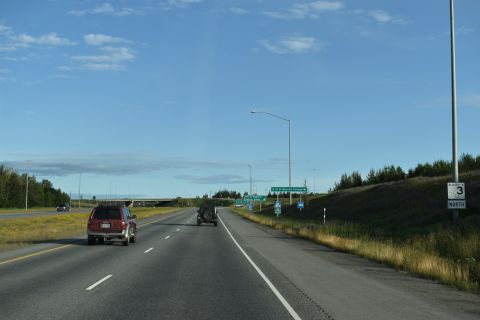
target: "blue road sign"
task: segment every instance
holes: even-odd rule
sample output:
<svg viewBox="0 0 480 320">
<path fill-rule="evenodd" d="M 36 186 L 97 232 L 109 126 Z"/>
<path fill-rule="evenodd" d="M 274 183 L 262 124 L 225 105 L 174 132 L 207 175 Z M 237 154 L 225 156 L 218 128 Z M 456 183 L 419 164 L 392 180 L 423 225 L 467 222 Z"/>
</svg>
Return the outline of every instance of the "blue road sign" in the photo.
<svg viewBox="0 0 480 320">
<path fill-rule="evenodd" d="M 275 201 L 275 205 L 274 203 L 275 208 L 281 208 L 281 202 L 279 201 Z"/>
<path fill-rule="evenodd" d="M 297 201 L 297 208 L 300 209 L 304 209 L 304 202 L 303 201 L 299 201 L 298 203 Z"/>
<path fill-rule="evenodd" d="M 248 209 L 249 211 L 253 211 L 253 204 L 251 203 L 248 204 Z"/>
<path fill-rule="evenodd" d="M 278 217 L 281 213 L 281 202 L 277 200 L 276 202 L 275 200 L 274 207 L 275 208 L 274 211 L 277 216 Z"/>
</svg>

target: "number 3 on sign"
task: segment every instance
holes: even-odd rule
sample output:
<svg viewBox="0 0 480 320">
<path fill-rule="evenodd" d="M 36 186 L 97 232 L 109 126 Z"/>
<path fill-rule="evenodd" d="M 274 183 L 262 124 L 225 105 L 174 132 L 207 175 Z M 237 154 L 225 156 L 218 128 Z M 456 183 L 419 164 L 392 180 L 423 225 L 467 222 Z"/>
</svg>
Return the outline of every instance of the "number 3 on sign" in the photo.
<svg viewBox="0 0 480 320">
<path fill-rule="evenodd" d="M 457 186 L 457 195 L 463 195 L 464 191 L 463 192 L 463 187 L 461 186 Z"/>
</svg>

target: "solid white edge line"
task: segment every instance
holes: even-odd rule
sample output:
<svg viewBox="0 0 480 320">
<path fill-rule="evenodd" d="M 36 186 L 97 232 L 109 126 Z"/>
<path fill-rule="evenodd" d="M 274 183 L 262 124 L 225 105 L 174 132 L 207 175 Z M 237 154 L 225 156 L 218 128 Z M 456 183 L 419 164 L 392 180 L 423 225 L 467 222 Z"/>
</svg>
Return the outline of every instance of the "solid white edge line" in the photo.
<svg viewBox="0 0 480 320">
<path fill-rule="evenodd" d="M 143 253 L 147 253 L 153 250 L 153 246 L 152 248 L 150 248 Z"/>
<path fill-rule="evenodd" d="M 170 237 L 171 236 L 166 236 L 165 239 L 169 239 Z"/>
<path fill-rule="evenodd" d="M 87 288 L 85 289 L 88 291 L 92 290 L 93 289 L 100 284 L 105 281 L 112 277 L 112 275 L 108 275 L 98 281 Z"/>
<path fill-rule="evenodd" d="M 236 240 L 228 229 L 219 215 L 218 216 L 222 224 L 233 241 L 248 261 L 262 278 L 282 304 L 287 310 L 294 320 L 302 320 L 300 316 L 296 312 L 290 305 L 287 301 L 276 288 L 273 284 L 253 261 L 243 249 Z"/>
</svg>

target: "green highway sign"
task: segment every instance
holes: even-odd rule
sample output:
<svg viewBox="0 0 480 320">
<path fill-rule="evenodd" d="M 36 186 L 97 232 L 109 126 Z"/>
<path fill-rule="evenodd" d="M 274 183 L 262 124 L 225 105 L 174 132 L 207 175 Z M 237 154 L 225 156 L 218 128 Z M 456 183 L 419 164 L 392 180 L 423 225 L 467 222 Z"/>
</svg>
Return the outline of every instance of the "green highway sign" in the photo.
<svg viewBox="0 0 480 320">
<path fill-rule="evenodd" d="M 271 187 L 271 192 L 299 192 L 297 193 L 307 192 L 307 187 Z"/>
<path fill-rule="evenodd" d="M 265 202 L 266 200 L 266 196 L 262 195 L 245 195 L 244 198 L 246 200 L 258 201 Z"/>
<path fill-rule="evenodd" d="M 242 200 L 243 204 L 249 204 L 251 200 L 245 199 Z"/>
</svg>

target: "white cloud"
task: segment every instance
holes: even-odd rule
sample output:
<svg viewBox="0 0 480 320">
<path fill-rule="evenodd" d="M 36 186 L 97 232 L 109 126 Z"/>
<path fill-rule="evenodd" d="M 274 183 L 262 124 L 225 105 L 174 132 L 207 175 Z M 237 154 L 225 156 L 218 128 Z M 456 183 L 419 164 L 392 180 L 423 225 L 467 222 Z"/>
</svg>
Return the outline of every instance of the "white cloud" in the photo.
<svg viewBox="0 0 480 320">
<path fill-rule="evenodd" d="M 77 66 L 60 66 L 59 69 L 63 71 L 83 70 L 100 71 L 121 71 L 126 70 L 122 63 L 133 61 L 135 59 L 135 55 L 133 51 L 129 48 L 125 47 L 116 47 L 106 46 L 101 48 L 100 47 L 101 54 L 95 55 L 81 55 L 72 57 L 73 60 L 81 62 L 81 65 Z"/>
<path fill-rule="evenodd" d="M 83 65 L 83 68 L 87 70 L 98 71 L 122 71 L 126 69 L 122 66 L 122 65 L 110 63 L 87 63 Z"/>
<path fill-rule="evenodd" d="M 11 45 L 0 45 L 0 52 L 8 52 L 15 51 L 17 48 L 15 46 Z"/>
<path fill-rule="evenodd" d="M 169 158 L 157 157 L 135 153 L 95 154 L 68 155 L 62 154 L 43 155 L 35 154 L 18 154 L 13 156 L 18 159 L 19 156 L 23 158 L 32 160 L 29 165 L 30 172 L 36 175 L 45 176 L 64 176 L 81 173 L 86 174 L 93 174 L 117 176 L 140 174 L 163 170 L 177 170 L 184 173 L 187 169 L 205 170 L 206 169 L 221 169 L 244 168 L 246 164 L 229 161 L 214 160 L 216 161 L 202 159 L 173 157 Z M 4 160 L 3 162 L 6 166 L 18 169 L 24 171 L 26 161 L 22 160 Z M 3 154 L 4 158 L 13 155 Z"/>
<path fill-rule="evenodd" d="M 168 0 L 166 4 L 170 5 L 171 6 L 175 6 L 181 8 L 186 8 L 193 4 L 200 3 L 204 1 L 202 0 Z"/>
<path fill-rule="evenodd" d="M 308 17 L 313 18 L 317 18 L 320 13 L 329 11 L 333 12 L 341 9 L 345 6 L 341 2 L 337 1 L 312 1 L 314 2 L 302 3 L 294 4 L 288 9 L 280 11 L 267 11 L 262 13 L 274 19 L 303 19 Z"/>
<path fill-rule="evenodd" d="M 192 183 L 197 184 L 237 184 L 248 183 L 250 180 L 242 176 L 230 174 L 214 174 L 216 175 L 203 176 L 201 177 L 193 175 L 180 175 L 176 176 L 177 179 L 186 180 Z M 258 183 L 269 183 L 274 181 L 272 180 L 256 179 L 255 182 Z"/>
<path fill-rule="evenodd" d="M 480 94 L 467 94 L 469 95 L 465 95 L 461 100 L 461 103 L 468 106 L 472 107 L 476 107 L 480 108 Z"/>
<path fill-rule="evenodd" d="M 406 24 L 410 22 L 406 20 L 397 16 L 392 15 L 389 13 L 385 11 L 381 10 L 372 10 L 367 12 L 368 16 L 369 16 L 378 23 L 383 24 L 395 23 L 398 24 Z"/>
<path fill-rule="evenodd" d="M 475 28 L 469 26 L 463 25 L 456 29 L 456 33 L 460 35 L 466 35 L 471 33 L 475 31 Z"/>
<path fill-rule="evenodd" d="M 313 37 L 299 36 L 287 36 L 289 37 L 284 37 L 274 42 L 266 40 L 259 41 L 264 48 L 273 53 L 279 54 L 296 53 L 305 53 L 319 50 L 322 46 L 317 39 Z"/>
<path fill-rule="evenodd" d="M 68 14 L 78 16 L 83 16 L 89 14 L 99 14 L 110 15 L 120 17 L 128 16 L 133 15 L 141 15 L 145 13 L 141 10 L 135 9 L 127 7 L 119 8 L 118 9 L 109 3 L 104 3 L 100 5 L 91 9 L 77 10 L 72 10 L 68 12 Z"/>
<path fill-rule="evenodd" d="M 3 24 L 0 24 L 0 34 L 10 34 L 12 32 L 11 28 Z"/>
<path fill-rule="evenodd" d="M 131 43 L 131 41 L 124 39 L 107 35 L 101 34 L 86 34 L 88 35 L 84 35 L 84 40 L 86 44 L 96 46 L 100 46 L 105 44 L 126 43 Z"/>
<path fill-rule="evenodd" d="M 73 56 L 73 59 L 85 62 L 96 63 L 117 63 L 127 61 L 131 61 L 135 59 L 135 55 L 133 54 L 132 50 L 126 47 L 102 47 L 103 54 L 99 55 Z"/>
<path fill-rule="evenodd" d="M 105 3 L 97 7 L 92 10 L 93 13 L 114 13 L 115 11 L 114 7 L 110 4 L 109 3 Z"/>
<path fill-rule="evenodd" d="M 230 9 L 228 10 L 232 13 L 240 15 L 244 15 L 248 13 L 248 11 L 242 8 L 238 7 L 233 7 L 229 8 Z"/>
<path fill-rule="evenodd" d="M 14 46 L 20 46 L 24 47 L 32 44 L 57 46 L 72 45 L 76 44 L 76 43 L 65 38 L 60 37 L 56 33 L 52 33 L 44 34 L 38 37 L 36 37 L 26 34 L 22 33 L 11 38 L 15 42 Z"/>
</svg>

